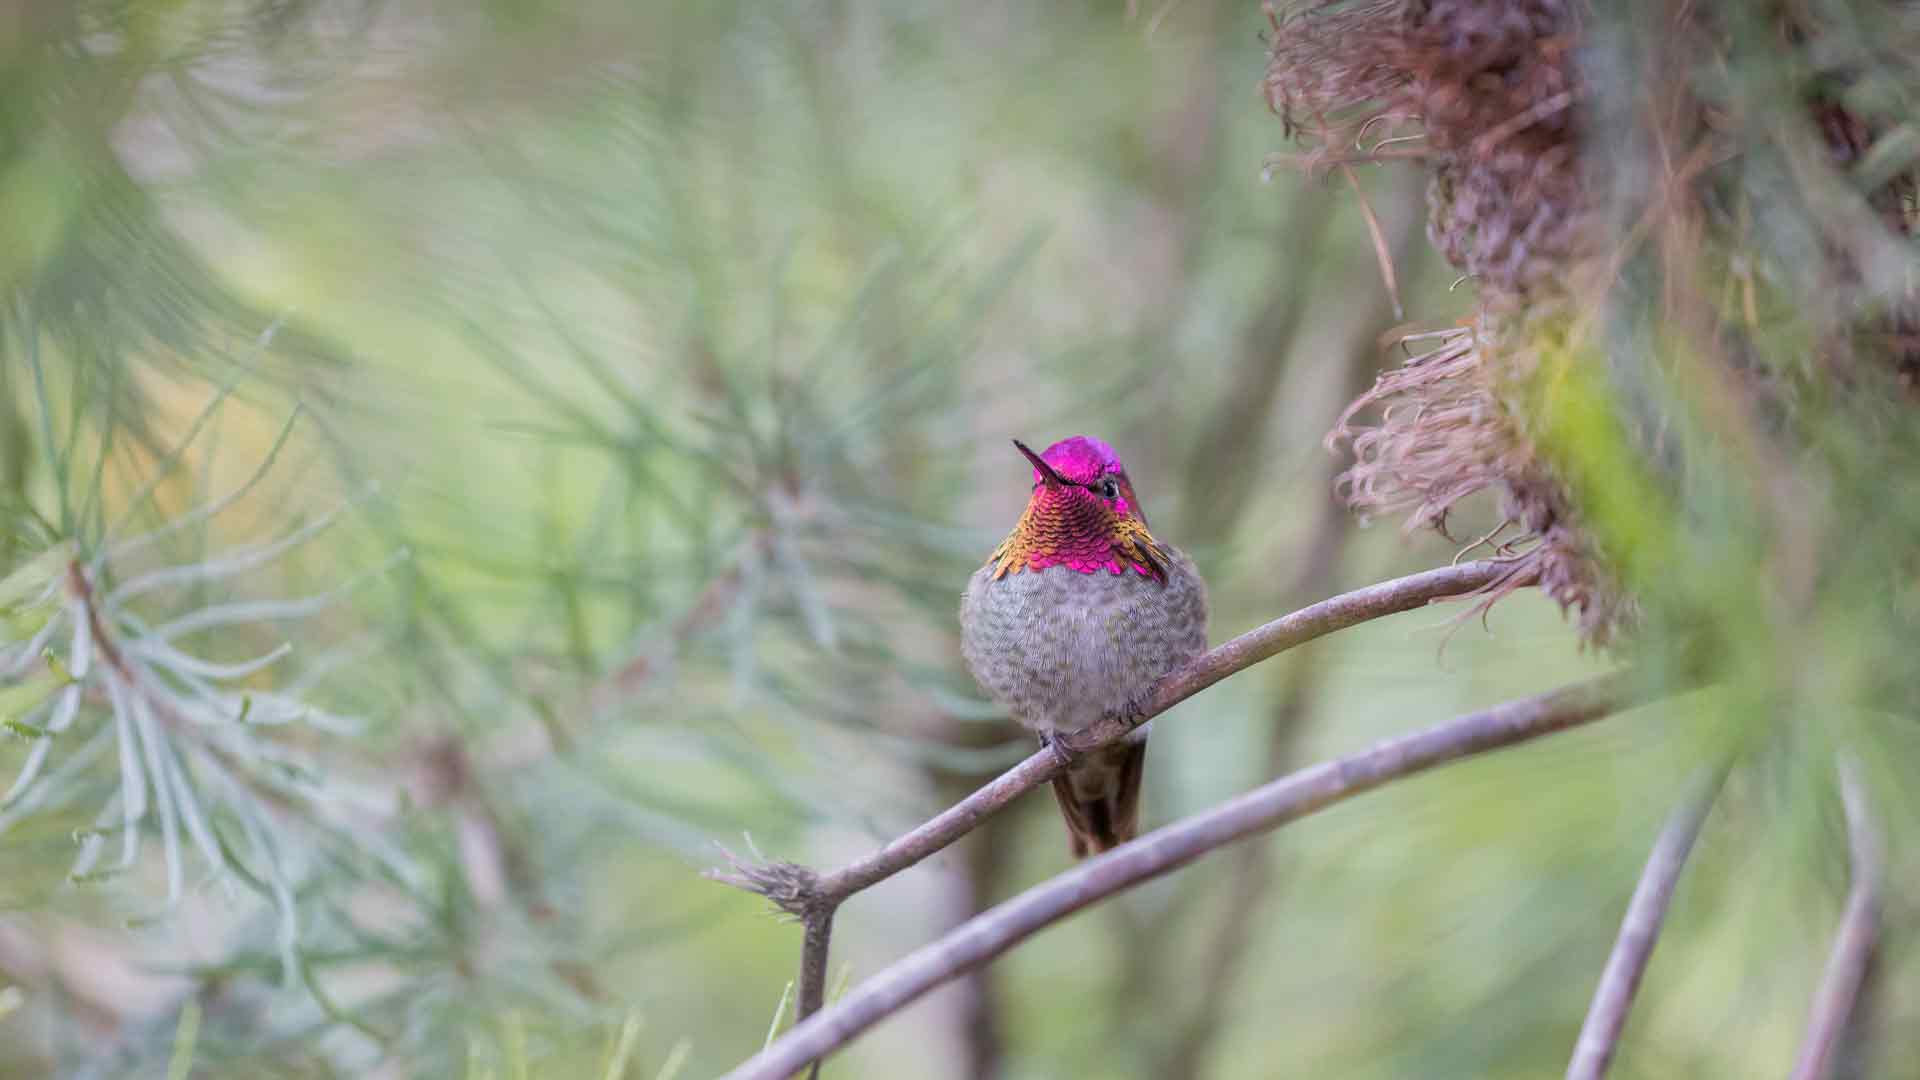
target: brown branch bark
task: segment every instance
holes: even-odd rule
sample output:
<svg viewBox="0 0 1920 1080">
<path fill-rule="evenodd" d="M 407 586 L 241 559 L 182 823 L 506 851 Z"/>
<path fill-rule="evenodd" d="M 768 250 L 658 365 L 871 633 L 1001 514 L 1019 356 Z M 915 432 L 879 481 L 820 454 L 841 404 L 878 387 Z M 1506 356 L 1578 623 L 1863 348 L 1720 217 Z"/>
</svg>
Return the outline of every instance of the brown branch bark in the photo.
<svg viewBox="0 0 1920 1080">
<path fill-rule="evenodd" d="M 1609 1068 L 1631 1005 L 1659 936 L 1673 894 L 1689 854 L 1727 772 L 1723 764 L 1696 780 L 1666 823 L 1647 860 L 1592 1001 L 1566 1073 L 1567 1080 L 1600 1080 Z"/>
<path fill-rule="evenodd" d="M 806 934 L 807 942 L 819 941 L 819 956 L 803 944 L 798 1018 L 810 1018 L 823 997 L 831 918 L 844 899 L 904 870 L 945 848 L 1023 794 L 1050 781 L 1063 767 L 1060 755 L 1042 749 L 958 803 L 871 854 L 824 875 L 785 861 L 753 866 L 732 858 L 732 871 L 708 871 L 709 878 L 762 894 L 810 928 L 820 923 L 822 930 Z M 1216 647 L 1158 681 L 1135 717 L 1110 716 L 1071 737 L 1057 740 L 1069 753 L 1084 753 L 1118 741 L 1141 724 L 1225 678 L 1291 648 L 1360 623 L 1423 606 L 1438 599 L 1468 595 L 1501 580 L 1512 568 L 1485 560 L 1426 571 L 1355 590 L 1293 612 Z"/>
<path fill-rule="evenodd" d="M 803 936 L 802 965 L 800 973 L 800 994 L 798 1008 L 804 1010 L 806 1015 L 819 1011 L 824 1005 L 824 993 L 832 927 L 833 909 L 823 908 L 810 913 L 803 918 Z"/>
<path fill-rule="evenodd" d="M 1852 882 L 1843 916 L 1816 996 L 1804 1041 L 1791 1075 L 1794 1080 L 1822 1080 L 1831 1075 L 1877 950 L 1879 913 L 1882 900 L 1883 853 L 1878 827 L 1875 822 L 1856 760 L 1844 753 L 1839 763 L 1839 781 L 1847 827 Z"/>
<path fill-rule="evenodd" d="M 1452 761 L 1581 725 L 1649 700 L 1654 694 L 1632 673 L 1615 673 L 1529 698 L 1521 699 L 1379 744 L 1368 750 L 1304 769 L 1082 863 L 996 907 L 889 966 L 832 1007 L 804 1021 L 727 1076 L 727 1080 L 779 1080 L 836 1049 L 937 986 L 995 958 L 1046 926 L 1141 882 L 1175 870 L 1228 843 L 1279 826 L 1366 791 Z M 1185 670 L 1162 682 L 1162 696 L 1188 684 Z"/>
</svg>

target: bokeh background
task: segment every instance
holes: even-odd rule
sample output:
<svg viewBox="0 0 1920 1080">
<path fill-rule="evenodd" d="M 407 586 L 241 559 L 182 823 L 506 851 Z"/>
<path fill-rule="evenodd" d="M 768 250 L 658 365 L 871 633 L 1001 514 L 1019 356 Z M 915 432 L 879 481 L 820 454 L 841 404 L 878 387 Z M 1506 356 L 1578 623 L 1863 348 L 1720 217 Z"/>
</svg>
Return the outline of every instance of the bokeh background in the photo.
<svg viewBox="0 0 1920 1080">
<path fill-rule="evenodd" d="M 62 772 L 101 703 L 52 743 L 41 798 L 9 801 L 0 842 L 0 1070 L 11 1076 L 715 1076 L 763 1046 L 795 971 L 800 935 L 761 900 L 701 877 L 731 852 L 837 865 L 909 827 L 1031 751 L 959 666 L 958 591 L 1022 508 L 1028 469 L 1008 443 L 1097 434 L 1120 450 L 1159 535 L 1191 552 L 1212 586 L 1214 642 L 1328 594 L 1449 561 L 1500 519 L 1492 498 L 1461 506 L 1446 538 L 1352 515 L 1333 495 L 1344 458 L 1321 445 L 1348 402 L 1394 362 L 1396 333 L 1454 326 L 1476 290 L 1428 246 L 1423 176 L 1407 165 L 1305 170 L 1262 92 L 1270 22 L 1253 1 L 1010 3 L 85 2 L 0 4 L 0 283 L 7 295 L 0 383 L 1 573 L 55 550 L 87 556 L 237 490 L 243 496 L 100 571 L 116 581 L 162 565 L 214 567 L 130 603 L 121 632 L 218 605 L 315 598 L 188 639 L 201 656 L 233 663 L 290 642 L 290 656 L 231 685 L 290 695 L 344 721 L 337 732 L 292 721 L 229 763 L 279 773 L 255 794 L 207 793 L 210 817 L 272 830 L 285 896 L 186 851 L 184 894 L 170 902 L 156 825 L 124 873 L 70 873 L 123 777 L 111 754 Z M 1752 700 L 1704 693 L 1382 790 L 1084 913 L 890 1021 L 829 1063 L 830 1077 L 1530 1077 L 1562 1069 L 1645 852 L 1699 755 L 1700 727 L 1752 715 Z M 1732 776 L 1680 892 L 1614 1075 L 1775 1075 L 1793 1056 L 1846 887 L 1846 851 L 1821 771 L 1783 754 Z M 1161 825 L 1305 763 L 1614 666 L 1544 596 L 1522 591 L 1477 619 L 1459 604 L 1370 623 L 1246 672 L 1156 724 L 1144 817 Z M 936 859 L 851 900 L 838 917 L 833 985 L 854 981 L 1069 862 L 1051 799 L 1037 793 Z M 1885 979 L 1877 1004 L 1886 1031 L 1917 1030 L 1914 982 Z M 9 782 L 39 743 L 26 700 L 0 759 Z M 229 574 L 224 554 L 292 534 L 300 540 Z M 1391 255 L 1403 310 L 1394 311 L 1377 247 Z M 1895 1077 L 1910 1034 L 1870 1074 Z M 1889 743 L 1915 750 L 1910 713 Z M 1898 943 L 1884 970 L 1915 970 Z"/>
</svg>

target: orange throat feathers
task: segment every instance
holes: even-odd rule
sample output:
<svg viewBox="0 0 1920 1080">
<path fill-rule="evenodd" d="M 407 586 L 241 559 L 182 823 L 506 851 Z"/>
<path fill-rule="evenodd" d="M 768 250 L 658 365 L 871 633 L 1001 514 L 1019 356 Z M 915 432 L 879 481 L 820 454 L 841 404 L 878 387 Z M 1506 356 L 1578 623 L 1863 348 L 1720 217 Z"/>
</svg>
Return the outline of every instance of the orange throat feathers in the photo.
<svg viewBox="0 0 1920 1080">
<path fill-rule="evenodd" d="M 1038 486 L 1019 522 L 988 560 L 996 580 L 1012 573 L 1060 565 L 1088 575 L 1104 571 L 1116 575 L 1134 572 L 1165 584 L 1168 550 L 1151 536 L 1143 519 L 1132 513 L 1121 513 L 1078 487 Z"/>
</svg>

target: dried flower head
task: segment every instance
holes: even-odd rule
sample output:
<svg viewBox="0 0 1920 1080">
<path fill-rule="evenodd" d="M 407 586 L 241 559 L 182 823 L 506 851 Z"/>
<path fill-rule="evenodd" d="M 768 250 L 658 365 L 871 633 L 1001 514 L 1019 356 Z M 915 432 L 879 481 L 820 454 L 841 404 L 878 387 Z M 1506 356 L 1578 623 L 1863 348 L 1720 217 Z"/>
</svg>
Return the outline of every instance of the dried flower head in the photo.
<svg viewBox="0 0 1920 1080">
<path fill-rule="evenodd" d="M 1712 99 L 1737 98 L 1740 87 L 1702 90 L 1702 61 L 1723 73 L 1738 42 L 1730 16 L 1711 5 L 1686 6 L 1641 45 L 1661 106 L 1633 134 L 1663 149 L 1657 167 L 1617 165 L 1617 131 L 1602 159 L 1593 132 L 1598 95 L 1581 68 L 1595 11 L 1585 0 L 1380 0 L 1358 3 L 1319 0 L 1280 13 L 1268 4 L 1273 34 L 1264 92 L 1291 132 L 1310 144 L 1303 165 L 1413 158 L 1428 170 L 1429 237 L 1435 248 L 1477 288 L 1477 311 L 1464 328 L 1407 339 L 1430 344 L 1352 403 L 1327 441 L 1350 445 L 1355 461 L 1340 483 L 1345 498 L 1361 514 L 1407 513 L 1407 528 L 1446 528 L 1449 511 L 1465 496 L 1491 489 L 1504 516 L 1499 554 L 1514 559 L 1515 573 L 1499 592 L 1534 579 L 1579 619 L 1586 641 L 1604 645 L 1635 622 L 1637 608 L 1596 530 L 1562 446 L 1549 436 L 1557 421 L 1537 408 L 1543 355 L 1600 370 L 1607 354 L 1582 336 L 1611 301 L 1622 260 L 1639 251 L 1656 252 L 1666 318 L 1689 334 L 1688 354 L 1721 360 L 1763 400 L 1780 401 L 1773 373 L 1747 355 L 1755 328 L 1751 295 L 1744 324 L 1703 296 L 1700 280 L 1730 278 L 1725 267 L 1762 265 L 1737 170 L 1725 167 L 1744 146 L 1776 151 L 1782 125 L 1758 108 L 1753 119 Z M 1849 217 L 1845 198 L 1806 208 L 1825 257 L 1787 270 L 1837 284 L 1808 366 L 1856 370 L 1862 357 L 1913 382 L 1920 369 L 1914 297 L 1887 298 L 1887 247 L 1871 234 L 1910 235 L 1914 219 L 1914 173 L 1904 168 L 1864 179 L 1863 212 Z M 1791 85 L 1802 95 L 1807 146 L 1824 148 L 1831 177 L 1857 177 L 1889 123 L 1862 115 L 1847 92 L 1854 73 L 1832 66 Z M 1817 28 L 1775 15 L 1784 47 L 1803 50 L 1812 69 Z M 1641 221 L 1610 220 L 1637 195 Z M 1642 438 L 1627 449 L 1646 457 L 1656 450 Z"/>
</svg>

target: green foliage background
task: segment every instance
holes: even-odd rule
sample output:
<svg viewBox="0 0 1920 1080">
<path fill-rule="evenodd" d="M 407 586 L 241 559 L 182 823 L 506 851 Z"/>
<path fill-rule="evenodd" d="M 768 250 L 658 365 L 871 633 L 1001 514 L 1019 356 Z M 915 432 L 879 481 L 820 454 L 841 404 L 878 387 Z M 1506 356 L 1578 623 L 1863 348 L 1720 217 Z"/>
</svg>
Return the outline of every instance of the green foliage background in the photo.
<svg viewBox="0 0 1920 1080">
<path fill-rule="evenodd" d="M 0 1060 L 7 1075 L 350 1075 L 716 1075 L 760 1047 L 794 967 L 799 935 L 755 899 L 700 878 L 726 848 L 831 865 L 898 833 L 1029 750 L 959 668 L 954 627 L 960 584 L 1019 512 L 1026 469 L 1007 442 L 1097 433 L 1124 454 L 1159 534 L 1193 553 L 1212 586 L 1216 642 L 1316 597 L 1453 558 L 1459 544 L 1344 523 L 1321 436 L 1383 361 L 1379 337 L 1395 324 L 1358 202 L 1339 179 L 1261 170 L 1284 136 L 1258 95 L 1265 21 L 1252 3 L 1094 4 L 183 2 L 0 7 L 0 272 L 6 333 L 0 371 L 1 572 L 53 548 L 91 559 L 123 515 L 154 527 L 270 471 L 230 508 L 104 574 L 116 581 L 161 564 L 198 565 L 348 506 L 339 524 L 245 575 L 161 592 L 138 613 L 154 622 L 215 604 L 340 592 L 324 610 L 193 639 L 208 656 L 234 662 L 291 641 L 291 658 L 241 684 L 363 720 L 348 737 L 292 724 L 268 740 L 319 773 L 272 816 L 297 874 L 297 942 L 287 952 L 274 899 L 190 860 L 187 896 L 169 907 L 152 827 L 132 873 L 71 881 L 75 840 L 116 787 L 111 760 L 61 779 L 50 804 L 0 836 Z M 1274 876 L 1244 929 L 1227 915 L 1240 848 L 1066 924 L 884 1026 L 829 1066 L 840 1077 L 973 1076 L 998 1052 L 1006 1076 L 1536 1076 L 1561 1068 L 1646 848 L 1705 746 L 1781 720 L 1741 694 L 1715 691 L 1392 788 L 1263 840 Z M 1847 880 L 1830 778 L 1790 751 L 1806 718 L 1762 764 L 1735 773 L 1688 872 L 1615 1076 L 1777 1074 L 1792 1057 Z M 1478 624 L 1441 609 L 1369 624 L 1213 689 L 1157 724 L 1145 814 L 1161 824 L 1305 762 L 1608 667 L 1540 596 L 1515 595 Z M 862 895 L 841 911 L 835 963 L 858 981 L 976 907 L 1060 870 L 1067 858 L 1050 802 L 1036 796 L 957 852 Z M 1359 175 L 1396 258 L 1409 319 L 1444 327 L 1469 301 L 1426 247 L 1416 179 L 1369 166 Z M 1888 925 L 1911 925 L 1913 862 L 1896 854 L 1912 807 L 1896 780 L 1917 747 L 1910 715 L 1871 730 L 1895 854 Z M 1883 1061 L 1911 1060 L 1919 1011 L 1911 939 L 1890 935 L 1879 1003 Z M 1199 1059 L 1182 1056 L 1222 936 L 1240 963 Z M 1834 657 L 1897 653 L 1838 616 L 1821 631 Z M 6 778 L 32 751 L 26 736 L 0 746 Z M 1840 515 L 1882 494 L 1837 491 Z M 1836 662 L 1808 679 L 1871 679 Z"/>
</svg>

